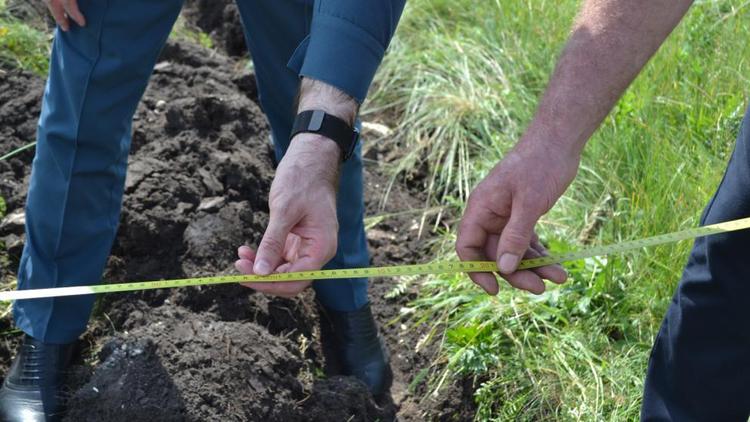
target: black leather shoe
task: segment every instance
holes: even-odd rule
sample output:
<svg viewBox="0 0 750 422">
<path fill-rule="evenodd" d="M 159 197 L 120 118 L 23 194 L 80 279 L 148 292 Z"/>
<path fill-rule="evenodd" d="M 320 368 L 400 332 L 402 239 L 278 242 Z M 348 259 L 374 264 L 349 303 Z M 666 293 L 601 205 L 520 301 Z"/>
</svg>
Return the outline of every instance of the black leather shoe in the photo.
<svg viewBox="0 0 750 422">
<path fill-rule="evenodd" d="M 25 334 L 23 342 L 11 366 L 0 391 L 0 420 L 11 422 L 22 422 L 55 421 L 61 417 L 61 402 L 59 393 L 62 385 L 65 371 L 68 367 L 75 343 L 60 345 L 43 343 Z"/>
<path fill-rule="evenodd" d="M 350 312 L 343 312 L 324 309 L 331 323 L 333 331 L 332 336 L 334 350 L 340 361 L 340 365 L 344 375 L 352 375 L 365 383 L 372 394 L 378 397 L 389 390 L 392 380 L 392 373 L 389 363 L 388 350 L 379 334 L 369 303 L 358 310 Z"/>
</svg>

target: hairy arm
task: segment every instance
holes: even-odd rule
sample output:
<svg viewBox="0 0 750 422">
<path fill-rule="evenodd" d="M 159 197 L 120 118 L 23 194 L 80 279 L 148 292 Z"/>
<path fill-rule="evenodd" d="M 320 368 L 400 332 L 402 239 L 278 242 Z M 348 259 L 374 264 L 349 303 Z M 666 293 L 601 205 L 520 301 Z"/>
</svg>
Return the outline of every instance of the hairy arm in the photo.
<svg viewBox="0 0 750 422">
<path fill-rule="evenodd" d="M 675 27 L 692 4 L 692 0 L 587 0 L 577 18 L 574 27 L 531 124 L 524 139 L 539 138 L 554 143 L 574 154 L 579 154 L 586 142 L 615 104 L 625 90 Z"/>
<path fill-rule="evenodd" d="M 681 19 L 691 5 L 692 0 L 585 0 L 535 115 L 521 139 L 506 156 L 472 192 L 460 226 L 456 249 L 462 260 L 496 259 L 500 274 L 514 286 L 537 294 L 545 290 L 542 277 L 557 282 L 565 282 L 566 274 L 558 265 L 532 270 L 517 271 L 518 264 L 522 258 L 531 258 L 547 253 L 536 238 L 534 227 L 539 218 L 551 208 L 576 176 L 582 148 L 622 94 Z M 478 273 L 470 277 L 490 294 L 497 293 L 498 285 L 494 274 Z"/>
</svg>

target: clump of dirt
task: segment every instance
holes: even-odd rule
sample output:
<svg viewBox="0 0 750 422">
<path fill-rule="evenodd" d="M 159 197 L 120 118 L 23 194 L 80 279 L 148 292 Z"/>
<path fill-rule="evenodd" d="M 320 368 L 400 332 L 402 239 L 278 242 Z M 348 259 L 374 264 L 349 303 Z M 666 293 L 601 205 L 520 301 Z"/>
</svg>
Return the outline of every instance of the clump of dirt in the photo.
<svg viewBox="0 0 750 422">
<path fill-rule="evenodd" d="M 69 420 L 285 420 L 417 420 L 472 415 L 472 404 L 442 397 L 422 401 L 423 382 L 413 382 L 422 369 L 431 365 L 434 348 L 415 350 L 423 328 L 396 324 L 405 304 L 416 295 L 417 284 L 405 284 L 404 291 L 393 295 L 394 284 L 404 280 L 373 280 L 371 291 L 372 306 L 391 350 L 395 376 L 392 400 L 375 401 L 362 383 L 350 377 L 320 375 L 332 366 L 325 359 L 320 342 L 320 318 L 311 290 L 292 300 L 265 296 L 236 285 L 230 285 L 108 295 L 100 299 L 69 387 Z M 104 279 L 120 281 L 182 277 L 235 272 L 232 267 L 238 244 L 257 244 L 268 220 L 267 195 L 273 173 L 272 151 L 265 119 L 257 105 L 253 75 L 240 73 L 233 59 L 191 44 L 170 42 L 165 48 L 134 119 L 132 149 L 120 227 Z M 418 194 L 397 185 L 384 209 L 379 206 L 388 181 L 379 163 L 369 163 L 366 168 L 368 214 L 396 213 L 373 225 L 368 235 L 373 252 L 373 263 L 379 265 L 424 261 L 428 243 L 419 235 L 422 202 Z M 23 146 L 34 139 L 44 81 L 31 73 L 10 69 L 0 70 L 0 152 Z M 23 240 L 23 207 L 33 150 L 28 150 L 0 164 L 0 193 L 6 200 L 10 216 L 0 222 L 0 240 L 8 246 L 7 255 L 0 255 L 0 277 L 12 277 L 17 266 Z M 0 370 L 6 371 L 18 338 L 8 337 L 0 341 Z M 10 326 L 10 319 L 0 319 L 0 326 Z"/>
</svg>

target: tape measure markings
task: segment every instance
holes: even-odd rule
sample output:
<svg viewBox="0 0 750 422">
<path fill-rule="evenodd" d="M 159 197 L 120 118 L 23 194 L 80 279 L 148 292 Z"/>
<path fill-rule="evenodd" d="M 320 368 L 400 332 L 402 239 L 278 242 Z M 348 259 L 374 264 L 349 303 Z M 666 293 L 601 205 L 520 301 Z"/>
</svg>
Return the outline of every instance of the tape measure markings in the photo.
<svg viewBox="0 0 750 422">
<path fill-rule="evenodd" d="M 449 274 L 473 272 L 489 272 L 498 271 L 495 261 L 439 261 L 431 263 L 422 264 L 311 271 L 273 274 L 268 276 L 244 275 L 229 275 L 180 279 L 135 282 L 22 290 L 0 292 L 0 301 L 70 296 L 103 293 L 126 292 L 130 291 L 249 282 L 283 282 L 303 280 L 314 280 L 355 278 L 370 278 L 391 276 Z M 519 265 L 519 269 L 525 269 L 617 253 L 705 236 L 750 228 L 750 217 L 659 235 L 576 251 L 523 260 Z"/>
</svg>

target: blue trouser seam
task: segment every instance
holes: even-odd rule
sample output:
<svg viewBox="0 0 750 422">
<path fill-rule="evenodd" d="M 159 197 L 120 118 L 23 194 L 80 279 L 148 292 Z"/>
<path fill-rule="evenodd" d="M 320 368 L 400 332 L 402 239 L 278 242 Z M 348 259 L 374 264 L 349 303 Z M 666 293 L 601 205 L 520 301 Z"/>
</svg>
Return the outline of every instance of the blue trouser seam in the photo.
<svg viewBox="0 0 750 422">
<path fill-rule="evenodd" d="M 97 35 L 97 50 L 96 57 L 93 61 L 88 72 L 83 90 L 82 99 L 77 112 L 76 129 L 74 140 L 75 145 L 74 148 L 77 149 L 80 136 L 81 117 L 87 100 L 87 94 L 92 76 L 101 56 L 101 39 L 103 28 L 103 22 L 107 13 L 109 1 L 107 1 L 102 14 Z M 58 230 L 57 237 L 53 259 L 57 262 L 64 224 L 65 217 L 68 209 L 68 201 L 69 191 L 72 183 L 73 171 L 78 156 L 74 153 L 74 157 L 70 164 L 68 171 L 68 178 L 65 190 L 65 196 L 63 202 L 63 208 L 62 221 Z M 54 313 L 57 299 L 52 297 L 50 308 L 44 326 L 48 327 L 50 323 L 50 319 Z M 55 286 L 59 285 L 58 266 L 55 262 L 54 269 Z M 46 340 L 47 334 L 45 328 L 45 332 L 43 341 Z M 60 34 L 58 27 L 56 37 Z"/>
</svg>

